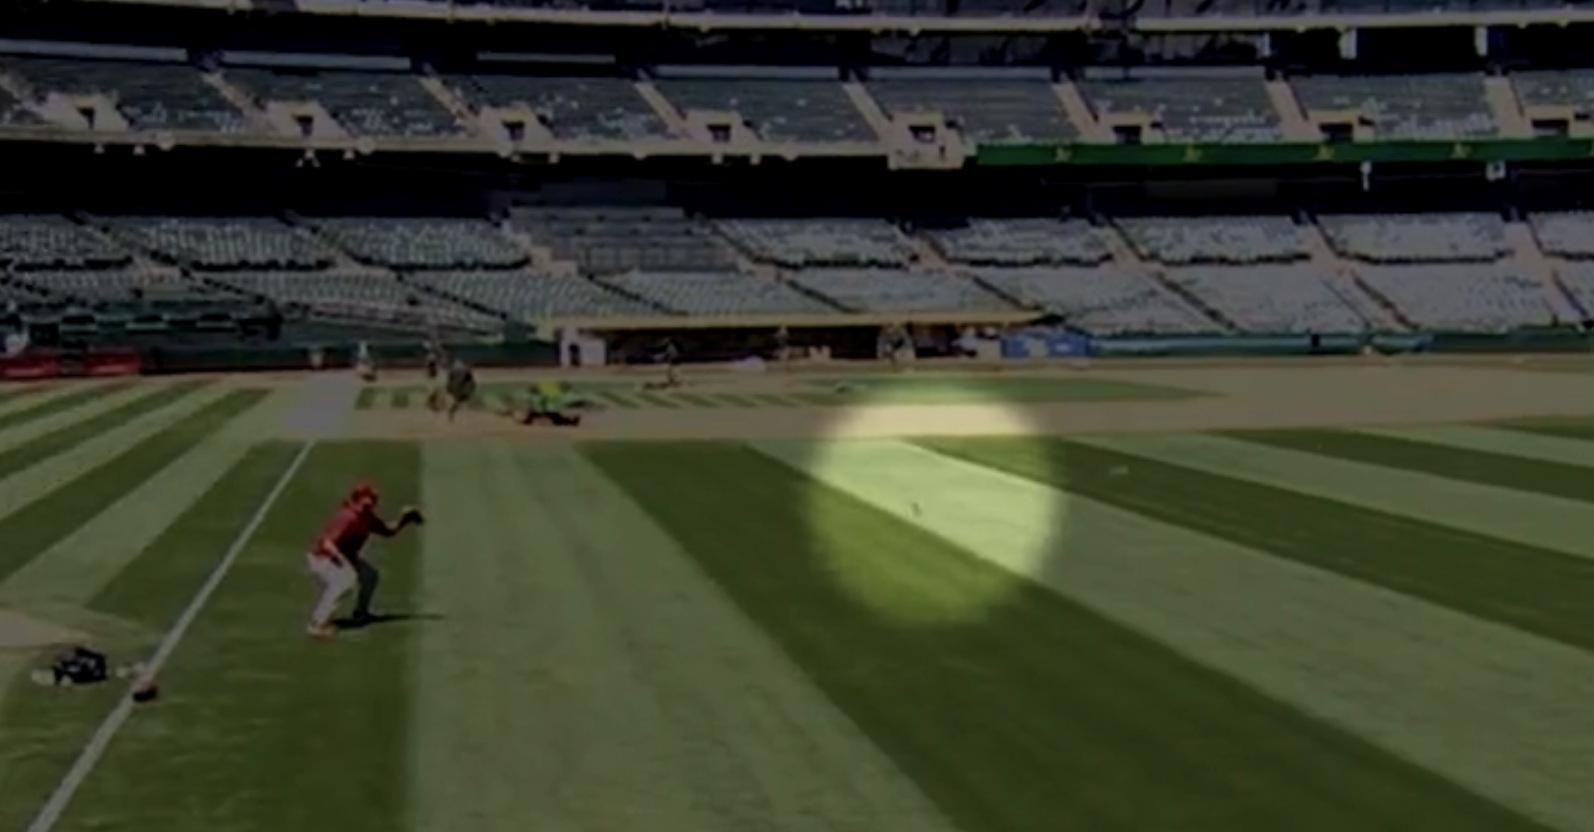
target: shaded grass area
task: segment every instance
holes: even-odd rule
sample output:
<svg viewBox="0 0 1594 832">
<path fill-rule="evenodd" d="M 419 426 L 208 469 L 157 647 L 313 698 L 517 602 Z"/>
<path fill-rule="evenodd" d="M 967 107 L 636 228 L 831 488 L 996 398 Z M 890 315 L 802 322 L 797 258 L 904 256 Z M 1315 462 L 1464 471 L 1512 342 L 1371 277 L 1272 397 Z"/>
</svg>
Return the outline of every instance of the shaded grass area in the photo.
<svg viewBox="0 0 1594 832">
<path fill-rule="evenodd" d="M 948 455 L 1051 485 L 1128 511 L 1242 545 L 1253 550 L 1347 576 L 1589 650 L 1594 650 L 1594 608 L 1586 602 L 1594 591 L 1594 564 L 1568 555 L 1231 478 L 1063 440 L 1049 443 L 1059 451 L 1037 458 L 1032 440 L 926 440 L 918 443 Z"/>
<path fill-rule="evenodd" d="M 673 445 L 588 445 L 582 452 L 632 495 L 853 720 L 965 832 L 1053 832 L 1062 824 L 1073 830 L 1193 830 L 1341 832 L 1346 829 L 1397 829 L 1493 832 L 1543 828 L 1257 692 L 1036 586 L 1024 582 L 982 621 L 919 628 L 877 614 L 838 587 L 836 568 L 878 585 L 871 598 L 968 595 L 993 582 L 1012 584 L 1012 576 L 918 528 L 816 483 L 744 447 L 705 443 Z M 962 443 L 965 455 L 975 455 L 977 443 Z M 933 599 L 911 605 L 935 609 Z"/>
<path fill-rule="evenodd" d="M 315 592 L 303 554 L 352 482 L 365 477 L 378 485 L 391 506 L 418 499 L 419 448 L 408 444 L 364 442 L 317 445 L 245 551 L 165 672 L 163 701 L 128 724 L 57 830 L 160 829 L 172 832 L 278 832 L 285 829 L 390 832 L 405 825 L 408 630 L 404 626 L 371 627 L 326 644 L 305 638 L 302 630 Z M 180 591 L 157 589 L 152 583 L 182 581 L 224 550 L 260 501 L 239 496 L 230 521 L 208 524 L 172 563 L 142 565 L 103 600 L 108 607 L 136 616 L 145 590 L 169 604 Z M 413 596 L 413 564 L 385 570 L 381 600 L 402 609 Z M 373 554 L 380 562 L 410 561 L 419 556 L 418 537 L 374 543 Z M 262 461 L 252 487 L 259 498 L 281 472 Z M 272 461 L 286 465 L 279 445 Z"/>
<path fill-rule="evenodd" d="M 0 520 L 0 580 L 4 580 L 84 522 L 125 495 L 135 485 L 182 456 L 187 451 L 260 402 L 268 394 L 258 390 L 239 390 L 229 393 L 131 447 L 104 464 L 58 487 Z M 62 440 L 54 433 L 14 449 L 18 454 L 40 460 L 65 448 L 58 446 Z M 121 409 L 109 412 L 123 417 L 116 425 L 132 418 Z M 148 405 L 151 396 L 128 405 Z M 78 427 L 74 425 L 55 433 L 64 433 Z M 115 425 L 101 425 L 102 431 Z"/>
<path fill-rule="evenodd" d="M 274 444 L 255 448 L 190 508 L 90 603 L 92 611 L 147 627 L 146 636 L 104 639 L 104 628 L 96 629 L 102 639 L 95 644 L 118 662 L 132 661 L 149 654 L 159 635 L 173 623 L 280 474 L 295 449 L 290 445 Z M 22 829 L 47 797 L 124 689 L 120 683 L 67 691 L 39 687 L 19 678 L 5 697 L 0 716 L 0 753 L 4 759 L 0 772 L 0 829 Z M 124 488 L 154 473 L 151 469 L 136 470 L 128 466 L 114 480 Z M 107 771 L 106 777 L 136 776 L 142 767 L 137 763 L 124 772 Z M 101 817 L 107 828 L 122 828 L 115 814 Z M 76 526 L 55 523 L 56 533 L 64 537 Z M 156 756 L 171 756 L 177 747 L 169 746 Z M 68 518 L 78 516 L 68 507 L 59 506 Z"/>
</svg>

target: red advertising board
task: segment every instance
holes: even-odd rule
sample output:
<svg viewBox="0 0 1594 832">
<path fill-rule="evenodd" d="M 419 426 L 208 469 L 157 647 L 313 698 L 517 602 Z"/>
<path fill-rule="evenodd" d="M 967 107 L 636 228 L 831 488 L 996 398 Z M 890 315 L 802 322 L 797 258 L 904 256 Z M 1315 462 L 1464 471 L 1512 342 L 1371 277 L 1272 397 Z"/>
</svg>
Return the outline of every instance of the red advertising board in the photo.
<svg viewBox="0 0 1594 832">
<path fill-rule="evenodd" d="M 130 351 L 94 353 L 85 356 L 83 364 L 86 376 L 111 376 L 136 375 L 140 373 L 141 367 L 138 353 Z"/>
<path fill-rule="evenodd" d="M 57 377 L 59 371 L 59 363 L 53 356 L 40 354 L 26 354 L 0 359 L 0 379 L 19 380 L 32 380 Z"/>
</svg>

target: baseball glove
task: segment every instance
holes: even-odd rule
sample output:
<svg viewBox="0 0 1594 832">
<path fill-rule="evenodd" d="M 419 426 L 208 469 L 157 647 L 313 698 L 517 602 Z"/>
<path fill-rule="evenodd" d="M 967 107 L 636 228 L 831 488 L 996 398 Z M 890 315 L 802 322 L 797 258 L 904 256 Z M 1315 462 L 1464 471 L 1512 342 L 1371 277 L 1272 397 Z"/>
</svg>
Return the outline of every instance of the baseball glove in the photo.
<svg viewBox="0 0 1594 832">
<path fill-rule="evenodd" d="M 425 521 L 423 513 L 416 506 L 406 506 L 402 511 L 400 515 L 400 519 L 402 523 L 413 525 L 423 525 Z"/>
</svg>

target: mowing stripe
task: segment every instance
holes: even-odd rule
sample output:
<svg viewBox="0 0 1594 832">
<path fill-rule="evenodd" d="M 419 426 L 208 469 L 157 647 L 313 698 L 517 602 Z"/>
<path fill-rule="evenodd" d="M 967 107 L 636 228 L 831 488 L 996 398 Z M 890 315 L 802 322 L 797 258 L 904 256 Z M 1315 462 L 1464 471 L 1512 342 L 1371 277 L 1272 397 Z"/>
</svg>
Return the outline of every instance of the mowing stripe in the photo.
<svg viewBox="0 0 1594 832">
<path fill-rule="evenodd" d="M 754 394 L 749 394 L 751 398 L 763 404 L 778 407 L 786 408 L 799 406 L 799 403 L 789 397 L 780 395 L 763 393 L 756 393 Z"/>
<path fill-rule="evenodd" d="M 1073 493 L 1273 555 L 1375 584 L 1471 615 L 1511 625 L 1576 646 L 1594 649 L 1594 609 L 1587 604 L 1594 567 L 1589 561 L 1496 538 L 1313 497 L 1073 441 L 1056 443 L 1063 450 L 1051 460 L 1030 458 L 1033 450 L 1002 442 L 984 446 L 934 443 L 948 453 L 1066 488 Z M 965 456 L 965 447 L 979 451 L 978 456 Z"/>
<path fill-rule="evenodd" d="M 708 395 L 686 393 L 678 393 L 673 396 L 677 401 L 701 408 L 720 408 L 724 404 L 712 396 Z"/>
<path fill-rule="evenodd" d="M 406 409 L 410 407 L 411 390 L 408 388 L 395 388 L 389 391 L 390 399 L 389 406 L 394 409 Z"/>
<path fill-rule="evenodd" d="M 245 408 L 254 394 L 242 392 L 221 399 L 81 476 L 107 479 L 126 490 L 125 494 L 91 516 L 92 501 L 63 508 L 76 522 L 60 525 L 64 534 L 49 544 L 49 548 L 0 584 L 0 605 L 29 604 L 59 600 L 80 606 L 111 581 L 172 522 L 240 461 L 260 434 L 248 411 L 228 422 L 228 413 Z M 71 490 L 74 497 L 85 494 L 70 482 L 60 490 Z M 188 443 L 187 452 L 172 454 L 179 441 Z M 4 529 L 7 519 L 0 519 L 0 530 Z M 164 453 L 150 453 L 151 446 Z"/>
<path fill-rule="evenodd" d="M 1080 443 L 1338 503 L 1594 560 L 1594 512 L 1584 503 L 1399 469 L 1392 460 L 1388 467 L 1251 443 L 1213 435 L 1128 435 L 1079 438 Z M 1594 578 L 1594 566 L 1586 571 Z"/>
<path fill-rule="evenodd" d="M 635 398 L 646 405 L 663 409 L 678 409 L 679 405 L 673 401 L 667 396 L 658 394 L 642 392 L 634 394 Z"/>
<path fill-rule="evenodd" d="M 30 396 L 18 400 L 23 406 L 6 409 L 0 416 L 0 432 L 54 415 L 70 411 L 92 402 L 134 389 L 127 385 L 97 385 L 90 387 L 69 390 L 58 395 Z"/>
<path fill-rule="evenodd" d="M 360 389 L 356 399 L 355 409 L 360 410 L 367 410 L 374 409 L 378 406 L 377 399 L 377 388 L 367 386 Z"/>
<path fill-rule="evenodd" d="M 1485 831 L 1541 827 L 1216 672 L 956 548 L 940 537 L 833 488 L 816 486 L 787 465 L 749 451 L 708 444 L 583 448 L 644 505 L 832 697 L 965 832 L 1056 832 L 1060 817 L 1081 829 L 1223 829 L 1235 832 L 1343 832 L 1347 829 L 1420 827 Z M 937 604 L 996 582 L 1012 589 L 1005 603 L 990 605 L 983 616 L 917 626 L 878 613 L 836 582 L 841 571 L 877 584 L 879 594 Z M 1201 553 L 1187 550 L 1193 536 L 1175 530 L 1176 540 L 1128 539 L 1176 565 L 1169 577 L 1151 574 L 1152 593 L 1225 590 L 1215 569 L 1204 588 L 1180 587 Z M 1113 583 L 1145 561 L 1115 529 L 1096 527 L 1080 557 Z M 906 496 L 931 491 L 933 501 L 968 498 L 983 511 L 996 503 L 951 475 L 926 479 L 921 469 L 893 483 L 886 498 L 908 512 Z M 1270 644 L 1266 617 L 1233 621 L 1219 612 L 1217 624 L 1245 628 L 1227 643 L 1240 658 Z M 833 476 L 862 465 L 853 442 L 838 443 Z M 1201 619 L 1177 622 L 1191 639 L 1217 640 Z M 1157 602 L 1130 590 L 1107 598 L 1137 609 Z M 1188 617 L 1188 600 L 1171 608 Z M 806 503 L 807 530 L 796 511 Z M 1294 659 L 1283 666 L 1307 676 Z M 715 489 L 688 487 L 708 480 Z"/>
<path fill-rule="evenodd" d="M 714 393 L 707 396 L 721 403 L 722 405 L 737 408 L 753 408 L 758 406 L 757 402 L 747 396 L 727 393 Z"/>
<path fill-rule="evenodd" d="M 55 431 L 88 418 L 125 406 L 149 391 L 127 387 L 66 409 L 58 410 L 0 430 L 0 451 L 6 451 L 32 442 Z"/>
<path fill-rule="evenodd" d="M 73 480 L 111 459 L 220 396 L 223 391 L 218 388 L 193 395 L 153 412 L 145 413 L 84 440 L 62 453 L 52 456 L 0 480 L 0 518 L 5 518 L 36 498 Z M 14 451 L 24 451 L 32 446 L 24 444 Z"/>
<path fill-rule="evenodd" d="M 1042 484 L 900 442 L 848 442 L 818 466 L 813 459 L 761 446 L 781 461 L 985 557 L 1008 563 L 1034 517 L 1004 516 L 1006 507 L 1032 505 L 1040 489 L 1054 505 L 1066 505 L 1066 534 L 1045 566 L 1029 573 L 1058 593 L 1196 659 L 1472 789 L 1557 823 L 1568 832 L 1594 830 L 1594 795 L 1585 785 L 1594 774 L 1594 712 L 1585 702 L 1594 692 L 1594 659 L 1578 651 L 1124 511 L 1071 493 L 1064 501 Z M 1371 788 L 1383 794 L 1340 795 L 1367 812 L 1378 812 L 1368 801 L 1398 800 L 1396 766 Z M 1283 755 L 1245 770 L 1250 788 L 1267 789 L 1268 766 L 1287 768 L 1299 762 Z M 1297 752 L 1328 765 L 1332 742 Z M 1400 827 L 1391 815 L 1342 828 Z M 1412 823 L 1467 823 L 1459 814 L 1441 822 L 1417 814 Z M 965 453 L 978 457 L 980 442 L 954 442 Z M 924 509 L 916 515 L 901 497 L 912 493 Z M 1301 817 L 1290 827 L 1303 828 L 1318 820 Z M 1313 786 L 1333 790 L 1331 778 Z M 1464 650 L 1434 649 L 1460 643 Z"/>
<path fill-rule="evenodd" d="M 640 409 L 641 405 L 630 397 L 611 391 L 603 391 L 596 393 L 596 397 L 617 407 L 623 409 Z"/>
<path fill-rule="evenodd" d="M 110 411 L 96 414 L 86 419 L 69 424 L 43 435 L 24 445 L 0 452 L 0 471 L 14 474 L 82 444 L 110 430 L 179 401 L 204 385 L 189 384 L 157 389 Z"/>
<path fill-rule="evenodd" d="M 197 443 L 220 431 L 234 419 L 260 403 L 267 395 L 266 391 L 236 389 L 135 444 L 99 466 L 70 481 L 58 482 L 59 486 L 0 520 L 0 537 L 6 540 L 5 556 L 0 562 L 0 577 L 9 577 L 88 519 L 125 497 L 128 490 L 190 452 Z"/>
<path fill-rule="evenodd" d="M 1225 435 L 1259 445 L 1426 473 L 1459 481 L 1497 486 L 1589 503 L 1594 501 L 1594 495 L 1587 486 L 1588 471 L 1569 465 L 1436 445 L 1368 433 L 1335 430 L 1231 432 Z"/>
<path fill-rule="evenodd" d="M 417 629 L 410 790 L 415 832 L 513 832 L 534 828 L 640 828 L 702 832 L 900 827 L 928 832 L 950 831 L 921 797 L 679 551 L 676 544 L 575 450 L 500 443 L 445 444 L 425 448 L 425 502 L 434 518 L 425 528 L 421 608 L 443 616 Z"/>
<path fill-rule="evenodd" d="M 1420 428 L 1361 428 L 1360 432 L 1491 453 L 1594 469 L 1594 443 L 1518 431 L 1460 425 L 1448 426 L 1427 426 Z"/>
<path fill-rule="evenodd" d="M 225 552 L 216 566 L 163 638 L 147 665 L 147 676 L 157 676 L 246 546 L 316 444 L 313 440 L 302 445 L 273 487 Z M 96 730 L 57 787 L 24 832 L 50 832 L 131 714 L 134 703 L 130 696 L 119 697 L 115 706 Z"/>
</svg>

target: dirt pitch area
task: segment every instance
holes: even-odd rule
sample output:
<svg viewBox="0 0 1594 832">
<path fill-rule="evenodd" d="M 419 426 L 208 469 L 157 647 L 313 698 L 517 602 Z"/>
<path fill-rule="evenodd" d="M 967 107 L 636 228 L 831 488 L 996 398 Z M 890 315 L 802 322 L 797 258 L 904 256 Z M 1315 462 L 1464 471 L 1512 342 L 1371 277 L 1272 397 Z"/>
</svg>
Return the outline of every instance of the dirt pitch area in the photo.
<svg viewBox="0 0 1594 832">
<path fill-rule="evenodd" d="M 1174 400 L 1058 403 L 870 404 L 864 394 L 856 406 L 750 409 L 605 410 L 589 414 L 581 428 L 525 427 L 487 411 L 463 411 L 453 424 L 423 409 L 353 411 L 338 436 L 428 441 L 491 438 L 538 442 L 1001 435 L 1029 435 L 1473 422 L 1519 418 L 1594 416 L 1594 362 L 1581 355 L 1568 359 L 1523 357 L 1367 359 L 1300 359 L 1231 361 L 1158 360 L 1015 369 L 1008 366 L 920 365 L 906 374 L 971 379 L 1025 377 L 1115 381 L 1192 391 L 1201 396 Z M 693 368 L 685 375 L 688 392 L 764 393 L 811 389 L 811 376 L 863 378 L 882 372 L 879 367 L 840 365 L 793 373 L 744 374 L 713 368 Z M 573 380 L 634 380 L 639 387 L 657 374 L 620 369 L 569 372 L 485 370 L 478 374 L 486 385 L 564 377 Z M 397 373 L 378 380 L 383 385 L 423 383 L 417 374 Z"/>
</svg>

